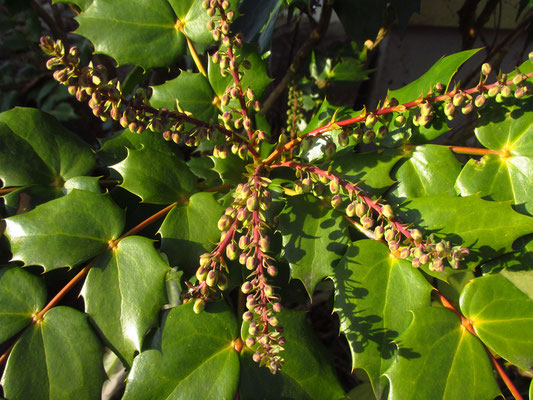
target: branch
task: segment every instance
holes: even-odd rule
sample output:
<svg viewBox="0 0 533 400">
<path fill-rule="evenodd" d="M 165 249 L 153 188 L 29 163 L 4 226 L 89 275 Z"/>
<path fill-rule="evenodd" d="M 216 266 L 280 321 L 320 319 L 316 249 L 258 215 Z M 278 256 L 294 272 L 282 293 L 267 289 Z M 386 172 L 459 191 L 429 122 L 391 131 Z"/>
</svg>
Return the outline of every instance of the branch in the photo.
<svg viewBox="0 0 533 400">
<path fill-rule="evenodd" d="M 276 101 L 283 93 L 301 67 L 313 48 L 319 43 L 328 28 L 332 12 L 332 5 L 327 1 L 325 0 L 320 19 L 317 26 L 313 30 L 307 39 L 296 54 L 291 65 L 283 77 L 267 98 L 263 105 L 261 112 L 262 116 L 266 114 Z"/>
</svg>

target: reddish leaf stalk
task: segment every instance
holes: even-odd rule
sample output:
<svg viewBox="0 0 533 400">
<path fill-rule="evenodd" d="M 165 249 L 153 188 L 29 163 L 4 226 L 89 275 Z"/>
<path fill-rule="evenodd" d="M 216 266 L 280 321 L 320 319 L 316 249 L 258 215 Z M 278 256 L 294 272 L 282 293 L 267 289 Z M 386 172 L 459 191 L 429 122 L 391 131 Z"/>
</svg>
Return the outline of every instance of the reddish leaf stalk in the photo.
<svg viewBox="0 0 533 400">
<path fill-rule="evenodd" d="M 368 114 L 363 111 L 359 116 L 339 121 L 332 121 L 325 125 L 317 128 L 290 141 L 272 152 L 262 163 L 262 165 L 270 165 L 283 153 L 288 151 L 295 147 L 306 137 L 316 137 L 335 129 L 365 121 Z M 403 112 L 418 107 L 424 102 L 432 103 L 446 101 L 450 101 L 459 90 L 455 89 L 447 93 L 436 96 L 429 96 L 425 98 L 421 95 L 418 99 L 396 106 L 384 107 L 373 112 L 374 115 L 378 116 L 395 112 Z M 492 88 L 504 85 L 512 85 L 514 80 L 508 80 L 503 82 L 497 82 L 487 85 L 481 83 L 472 88 L 460 91 L 463 94 L 468 95 L 479 92 L 483 93 L 487 92 Z M 526 79 L 533 76 L 533 72 L 523 75 Z"/>
<path fill-rule="evenodd" d="M 485 350 L 489 359 L 496 370 L 516 400 L 523 400 L 523 398 L 515 386 L 486 345 L 479 338 L 475 331 L 471 321 L 462 315 L 462 313 L 457 309 L 451 303 L 441 292 L 434 288 L 436 294 L 439 299 L 444 307 L 450 310 L 456 314 L 459 318 L 463 327 L 471 334 L 480 340 L 480 342 Z"/>
</svg>

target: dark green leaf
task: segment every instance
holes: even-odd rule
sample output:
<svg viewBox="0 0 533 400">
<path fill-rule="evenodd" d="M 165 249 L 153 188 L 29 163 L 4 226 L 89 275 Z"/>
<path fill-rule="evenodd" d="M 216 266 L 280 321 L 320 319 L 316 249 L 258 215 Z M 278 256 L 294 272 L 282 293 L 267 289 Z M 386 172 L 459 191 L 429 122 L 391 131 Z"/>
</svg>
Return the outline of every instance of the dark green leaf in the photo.
<svg viewBox="0 0 533 400">
<path fill-rule="evenodd" d="M 153 399 L 212 399 L 217 398 L 234 399 L 239 379 L 239 358 L 233 347 L 233 341 L 237 336 L 237 325 L 232 312 L 222 303 L 208 305 L 205 311 L 197 315 L 193 311 L 193 301 L 189 303 L 173 308 L 167 318 L 163 329 L 161 350 L 146 350 L 135 358 L 132 369 L 128 377 L 124 400 L 137 399 L 145 399 L 148 393 Z"/>
<path fill-rule="evenodd" d="M 122 187 L 131 192 L 139 196 L 145 202 L 159 204 L 168 204 L 178 201 L 189 194 L 194 190 L 196 179 L 187 166 L 184 161 L 172 155 L 149 148 L 143 148 L 139 150 L 128 149 L 128 155 L 126 159 L 112 167 L 122 175 L 123 179 Z"/>
<path fill-rule="evenodd" d="M 42 309 L 46 300 L 46 289 L 43 281 L 30 273 L 25 271 L 19 267 L 12 266 L 0 269 L 0 344 L 8 339 L 30 323 L 34 314 Z"/>
<path fill-rule="evenodd" d="M 240 18 L 236 20 L 232 28 L 234 31 L 243 33 L 245 42 L 250 42 L 255 41 L 259 43 L 259 49 L 262 53 L 268 48 L 278 14 L 282 5 L 282 0 L 268 0 L 264 1 L 248 0 L 243 0 L 239 7 Z"/>
<path fill-rule="evenodd" d="M 377 397 L 381 398 L 388 384 L 381 376 L 395 360 L 396 345 L 394 341 L 408 326 L 412 318 L 410 311 L 419 308 L 430 305 L 430 295 L 432 288 L 420 272 L 413 268 L 410 262 L 392 257 L 386 245 L 375 241 L 364 240 L 354 242 L 336 268 L 333 278 L 336 287 L 335 310 L 339 316 L 341 329 L 348 341 L 352 357 L 352 368 L 363 368 L 369 375 Z"/>
<path fill-rule="evenodd" d="M 397 162 L 403 158 L 403 154 L 397 150 L 390 150 L 362 153 L 355 153 L 349 148 L 340 151 L 335 154 L 332 164 L 334 170 L 340 173 L 349 181 L 354 183 L 359 181 L 363 181 L 358 186 L 374 195 L 380 195 L 395 182 L 390 177 L 392 169 Z"/>
<path fill-rule="evenodd" d="M 54 117 L 35 109 L 18 107 L 0 114 L 0 176 L 5 186 L 19 186 L 33 184 L 49 184 L 53 183 L 58 186 L 62 186 L 63 182 L 73 177 L 85 175 L 93 170 L 96 165 L 93 154 L 89 146 L 71 132 L 65 129 Z"/>
<path fill-rule="evenodd" d="M 169 258 L 171 265 L 176 266 L 190 274 L 194 273 L 198 265 L 199 255 L 212 250 L 215 244 L 220 238 L 220 232 L 217 226 L 218 221 L 224 210 L 215 199 L 213 193 L 197 193 L 190 197 L 187 203 L 181 204 L 172 209 L 165 219 L 159 231 L 162 238 L 161 249 Z"/>
<path fill-rule="evenodd" d="M 246 171 L 245 167 L 247 163 L 236 155 L 231 153 L 224 159 L 212 157 L 211 158 L 214 164 L 213 170 L 218 173 L 223 183 L 232 183 L 237 184 L 243 182 L 243 175 Z"/>
<path fill-rule="evenodd" d="M 484 344 L 499 355 L 523 369 L 528 370 L 533 367 L 533 271 L 513 272 L 504 270 L 498 274 L 486 276 L 474 279 L 466 286 L 461 295 L 460 302 L 461 311 L 472 323 L 475 331 Z"/>
<path fill-rule="evenodd" d="M 106 249 L 110 240 L 117 238 L 121 233 L 124 223 L 123 211 L 115 204 L 107 194 L 96 194 L 88 191 L 74 190 L 68 195 L 41 205 L 27 213 L 6 219 L 6 235 L 10 242 L 14 260 L 21 260 L 27 265 L 42 265 L 46 271 L 67 266 L 74 266 L 98 254 Z"/>
<path fill-rule="evenodd" d="M 346 251 L 349 240 L 347 225 L 342 216 L 331 209 L 325 209 L 321 203 L 312 197 L 295 196 L 288 199 L 287 204 L 280 217 L 278 227 L 283 237 L 283 255 L 290 265 L 292 278 L 300 279 L 304 284 L 308 293 L 312 295 L 317 284 L 324 278 L 332 274 L 335 266 Z"/>
<path fill-rule="evenodd" d="M 485 201 L 476 196 L 462 197 L 453 197 L 441 195 L 410 199 L 401 205 L 400 215 L 405 222 L 411 222 L 428 233 L 434 232 L 437 237 L 445 237 L 454 245 L 460 245 L 470 248 L 471 254 L 467 259 L 469 267 L 473 267 L 483 260 L 488 260 L 511 250 L 512 243 L 519 237 L 533 231 L 533 218 L 516 213 L 508 203 Z"/>
<path fill-rule="evenodd" d="M 206 22 L 210 19 L 202 5 L 202 0 L 168 0 L 176 15 L 183 25 L 183 34 L 193 41 L 202 44 L 209 44 L 213 42 L 212 33 L 206 29 Z M 236 3 L 232 0 L 230 3 Z"/>
<path fill-rule="evenodd" d="M 97 258 L 87 277 L 82 293 L 85 301 L 86 313 L 90 315 L 105 338 L 124 360 L 131 364 L 135 351 L 141 351 L 144 336 L 148 329 L 156 324 L 160 308 L 166 303 L 165 288 L 165 276 L 170 268 L 161 258 L 155 249 L 151 240 L 136 235 L 122 239 L 115 248 Z"/>
<path fill-rule="evenodd" d="M 408 158 L 398 169 L 395 174 L 398 181 L 398 185 L 392 193 L 400 202 L 408 198 L 430 196 L 444 193 L 452 196 L 456 194 L 454 186 L 457 177 L 461 170 L 461 165 L 450 150 L 446 146 L 432 145 L 416 146 L 409 154 Z"/>
<path fill-rule="evenodd" d="M 276 375 L 272 375 L 267 368 L 261 367 L 251 359 L 252 350 L 246 346 L 241 354 L 241 376 L 239 388 L 239 392 L 242 399 L 320 399 L 329 400 L 342 398 L 344 393 L 335 375 L 331 361 L 323 346 L 314 335 L 306 320 L 306 313 L 292 310 L 284 310 L 279 315 L 280 324 L 285 328 L 283 334 L 287 342 L 281 355 L 285 360 L 283 367 Z M 249 336 L 245 323 L 240 332 L 243 338 Z"/>
<path fill-rule="evenodd" d="M 217 121 L 218 110 L 216 104 L 219 100 L 213 91 L 206 77 L 199 73 L 194 73 L 182 71 L 178 77 L 163 84 L 158 86 L 153 86 L 153 94 L 150 100 L 153 107 L 160 108 L 166 108 L 170 110 L 177 110 L 176 105 L 176 100 L 183 111 L 191 112 L 197 118 L 206 121 Z"/>
<path fill-rule="evenodd" d="M 4 374 L 1 382 L 4 389 L 4 395 L 9 399 L 31 400 L 66 399 L 96 399 L 101 397 L 101 387 L 105 379 L 105 374 L 102 362 L 103 349 L 96 336 L 91 329 L 84 314 L 71 308 L 65 307 L 55 307 L 45 314 L 43 320 L 26 330 L 16 344 L 8 360 Z"/>
<path fill-rule="evenodd" d="M 449 310 L 428 307 L 424 309 L 413 310 L 413 321 L 405 333 L 398 338 L 399 350 L 399 357 L 386 374 L 391 383 L 390 398 L 399 400 L 415 398 L 453 400 L 461 398 L 476 399 L 493 399 L 500 394 L 489 360 L 485 351 L 479 340 L 462 327 L 457 316 Z"/>
</svg>

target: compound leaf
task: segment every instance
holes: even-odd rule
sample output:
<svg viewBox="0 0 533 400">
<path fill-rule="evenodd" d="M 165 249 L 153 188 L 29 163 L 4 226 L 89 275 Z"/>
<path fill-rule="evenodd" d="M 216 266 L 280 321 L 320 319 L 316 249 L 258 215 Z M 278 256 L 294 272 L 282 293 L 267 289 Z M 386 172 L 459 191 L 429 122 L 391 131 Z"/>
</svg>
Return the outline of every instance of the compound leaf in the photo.
<svg viewBox="0 0 533 400">
<path fill-rule="evenodd" d="M 151 240 L 138 236 L 132 236 L 122 239 L 114 249 L 98 257 L 89 272 L 82 291 L 86 308 L 86 313 L 90 315 L 105 338 L 124 360 L 131 364 L 135 350 L 140 352 L 144 336 L 148 329 L 157 323 L 159 310 L 166 303 L 165 288 L 165 276 L 170 268 L 161 258 L 155 249 Z"/>
<path fill-rule="evenodd" d="M 341 330 L 347 338 L 352 357 L 352 368 L 364 368 L 368 374 L 378 398 L 382 396 L 387 385 L 381 376 L 394 361 L 396 350 L 395 339 L 408 327 L 412 317 L 409 311 L 430 305 L 430 293 L 432 288 L 420 272 L 413 268 L 410 262 L 392 257 L 387 247 L 381 243 L 369 240 L 363 240 L 354 242 L 336 268 L 333 277 L 336 289 L 335 302 L 335 310 L 339 316 Z"/>
<path fill-rule="evenodd" d="M 33 210 L 23 214 L 14 216 L 6 219 L 6 235 L 11 245 L 14 260 L 19 260 L 28 265 L 42 265 L 46 271 L 68 266 L 72 267 L 97 255 L 106 249 L 110 241 L 118 237 L 124 225 L 124 213 L 112 200 L 108 194 L 98 194 L 82 190 L 74 189 L 67 195 L 38 206 Z"/>
<path fill-rule="evenodd" d="M 512 363 L 525 370 L 533 368 L 533 290 L 531 285 L 533 281 L 533 271 L 521 272 L 512 272 L 504 270 L 498 274 L 481 277 L 474 279 L 466 286 L 461 295 L 460 302 L 461 312 L 471 321 L 478 336 L 489 348 Z"/>
<path fill-rule="evenodd" d="M 61 306 L 53 308 L 45 314 L 42 321 L 30 327 L 23 333 L 10 354 L 2 380 L 5 398 L 25 400 L 72 399 L 93 399 L 100 398 L 102 385 L 105 379 L 105 373 L 102 362 L 103 348 L 90 326 L 84 314 L 71 308 Z"/>
<path fill-rule="evenodd" d="M 237 325 L 232 312 L 223 303 L 209 304 L 205 311 L 197 315 L 193 311 L 193 301 L 173 308 L 168 315 L 163 328 L 161 350 L 146 350 L 136 357 L 128 377 L 124 399 L 144 399 L 149 392 L 151 397 L 159 399 L 224 398 L 234 398 L 239 380 L 239 358 L 233 347 L 233 341 L 237 336 Z"/>
</svg>

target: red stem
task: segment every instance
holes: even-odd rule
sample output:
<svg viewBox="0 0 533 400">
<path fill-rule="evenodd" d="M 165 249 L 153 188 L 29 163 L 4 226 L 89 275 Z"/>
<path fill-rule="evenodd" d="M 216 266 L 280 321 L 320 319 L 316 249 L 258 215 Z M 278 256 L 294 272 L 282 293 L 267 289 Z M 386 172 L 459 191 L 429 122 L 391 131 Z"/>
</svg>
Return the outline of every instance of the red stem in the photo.
<svg viewBox="0 0 533 400">
<path fill-rule="evenodd" d="M 2 195 L 10 193 L 20 188 L 21 187 L 10 187 L 12 188 L 8 188 L 0 189 L 0 195 Z"/>
</svg>

